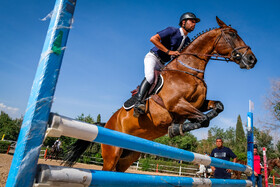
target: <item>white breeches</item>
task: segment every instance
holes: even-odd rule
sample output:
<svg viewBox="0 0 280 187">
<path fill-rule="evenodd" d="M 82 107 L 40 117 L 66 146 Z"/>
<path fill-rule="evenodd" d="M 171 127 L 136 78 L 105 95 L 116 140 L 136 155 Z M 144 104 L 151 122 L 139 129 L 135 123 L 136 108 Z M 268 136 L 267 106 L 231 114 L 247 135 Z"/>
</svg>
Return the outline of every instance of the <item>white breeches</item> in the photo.
<svg viewBox="0 0 280 187">
<path fill-rule="evenodd" d="M 157 58 L 153 53 L 150 52 L 145 56 L 144 61 L 145 77 L 147 81 L 151 84 L 153 83 L 154 79 L 154 70 L 159 70 L 165 66 L 159 61 L 161 60 Z"/>
</svg>

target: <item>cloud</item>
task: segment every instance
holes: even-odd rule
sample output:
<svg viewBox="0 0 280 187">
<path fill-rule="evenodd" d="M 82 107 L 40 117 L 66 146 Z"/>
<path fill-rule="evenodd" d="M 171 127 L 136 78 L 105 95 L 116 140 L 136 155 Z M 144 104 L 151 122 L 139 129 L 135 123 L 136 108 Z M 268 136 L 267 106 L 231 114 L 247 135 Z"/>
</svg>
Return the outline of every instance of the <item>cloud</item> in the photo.
<svg viewBox="0 0 280 187">
<path fill-rule="evenodd" d="M 4 110 L 2 111 L 13 114 L 17 113 L 19 110 L 19 108 L 15 108 L 13 107 L 7 106 L 3 103 L 0 103 L 0 110 Z"/>
</svg>

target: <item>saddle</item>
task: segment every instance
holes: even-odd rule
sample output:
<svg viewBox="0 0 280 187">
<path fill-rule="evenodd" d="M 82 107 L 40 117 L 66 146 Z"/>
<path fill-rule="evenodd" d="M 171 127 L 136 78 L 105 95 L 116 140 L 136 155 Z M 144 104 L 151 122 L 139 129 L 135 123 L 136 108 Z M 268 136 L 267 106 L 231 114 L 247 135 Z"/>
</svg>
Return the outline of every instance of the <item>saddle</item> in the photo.
<svg viewBox="0 0 280 187">
<path fill-rule="evenodd" d="M 159 96 L 156 97 L 155 94 L 159 93 L 163 85 L 164 81 L 164 80 L 161 74 L 160 75 L 160 71 L 155 71 L 155 79 L 151 87 L 148 92 L 148 96 L 147 94 L 146 99 L 147 101 L 152 95 L 155 101 L 156 100 L 160 99 L 161 100 L 161 98 L 159 98 Z M 136 94 L 137 94 L 139 90 L 139 86 L 137 86 L 137 88 L 131 92 L 132 95 L 130 99 L 129 99 L 123 104 L 123 108 L 128 111 L 129 110 L 134 107 L 135 104 L 137 100 Z"/>
</svg>

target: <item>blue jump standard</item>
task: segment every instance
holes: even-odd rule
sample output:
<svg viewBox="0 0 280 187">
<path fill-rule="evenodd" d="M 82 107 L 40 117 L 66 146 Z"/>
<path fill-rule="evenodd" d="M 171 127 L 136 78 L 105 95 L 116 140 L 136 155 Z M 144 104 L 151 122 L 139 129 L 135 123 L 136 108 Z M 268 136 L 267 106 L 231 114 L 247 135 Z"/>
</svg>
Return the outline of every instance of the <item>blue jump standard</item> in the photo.
<svg viewBox="0 0 280 187">
<path fill-rule="evenodd" d="M 32 88 L 27 107 L 18 139 L 15 152 L 10 169 L 6 185 L 8 187 L 32 187 L 36 172 L 36 168 L 42 143 L 44 138 L 53 98 L 65 48 L 69 32 L 71 25 L 76 3 L 76 0 L 57 0 L 55 5 L 42 52 L 40 60 L 35 77 Z"/>
</svg>

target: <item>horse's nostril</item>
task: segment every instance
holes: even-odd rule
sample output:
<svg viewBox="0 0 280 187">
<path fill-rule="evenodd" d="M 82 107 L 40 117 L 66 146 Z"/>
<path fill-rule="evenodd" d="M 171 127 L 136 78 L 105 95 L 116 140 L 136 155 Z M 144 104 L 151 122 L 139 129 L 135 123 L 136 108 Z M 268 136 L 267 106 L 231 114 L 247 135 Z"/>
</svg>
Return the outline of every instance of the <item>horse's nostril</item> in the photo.
<svg viewBox="0 0 280 187">
<path fill-rule="evenodd" d="M 255 63 L 256 61 L 256 59 L 254 55 L 249 55 L 249 56 L 248 60 L 252 63 Z"/>
</svg>

